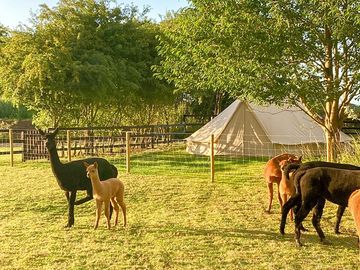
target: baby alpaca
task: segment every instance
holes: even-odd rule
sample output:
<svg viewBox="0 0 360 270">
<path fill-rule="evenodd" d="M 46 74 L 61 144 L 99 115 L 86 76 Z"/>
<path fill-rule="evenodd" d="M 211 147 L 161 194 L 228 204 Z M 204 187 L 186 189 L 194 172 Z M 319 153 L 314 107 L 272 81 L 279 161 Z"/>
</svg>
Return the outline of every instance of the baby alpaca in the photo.
<svg viewBox="0 0 360 270">
<path fill-rule="evenodd" d="M 268 162 L 267 162 L 265 167 L 264 174 L 267 186 L 269 202 L 267 207 L 266 212 L 270 213 L 273 197 L 273 184 L 276 183 L 278 188 L 277 193 L 279 202 L 281 207 L 283 205 L 279 190 L 279 187 L 282 176 L 282 172 L 279 166 L 279 163 L 283 160 L 287 160 L 291 163 L 297 163 L 297 164 L 301 163 L 301 157 L 302 156 L 298 157 L 292 154 L 284 153 L 271 158 Z"/>
<path fill-rule="evenodd" d="M 351 195 L 348 201 L 348 206 L 354 219 L 356 225 L 358 237 L 358 241 L 359 247 L 360 249 L 360 189 L 356 190 L 351 194 Z"/>
<path fill-rule="evenodd" d="M 116 226 L 118 222 L 119 208 L 119 204 L 122 210 L 124 222 L 124 226 L 126 226 L 126 206 L 124 202 L 124 184 L 120 180 L 116 178 L 111 178 L 100 182 L 98 171 L 98 166 L 97 162 L 90 164 L 83 162 L 87 172 L 87 176 L 90 178 L 93 190 L 93 197 L 96 202 L 96 218 L 94 228 L 95 230 L 98 226 L 98 225 L 102 209 L 103 202 L 105 206 L 105 215 L 107 222 L 107 228 L 110 229 L 110 201 L 115 211 L 115 221 L 114 225 Z"/>
<path fill-rule="evenodd" d="M 287 199 L 294 195 L 295 191 L 295 188 L 292 180 L 287 180 L 285 175 L 284 172 L 284 167 L 289 164 L 292 163 L 291 160 L 283 160 L 279 162 L 279 166 L 282 172 L 282 177 L 279 186 L 279 192 L 282 200 L 281 205 L 281 207 L 289 200 Z M 290 212 L 290 218 L 292 222 L 293 220 L 293 209 L 291 209 Z M 290 174 L 290 179 L 292 176 L 292 171 Z"/>
</svg>

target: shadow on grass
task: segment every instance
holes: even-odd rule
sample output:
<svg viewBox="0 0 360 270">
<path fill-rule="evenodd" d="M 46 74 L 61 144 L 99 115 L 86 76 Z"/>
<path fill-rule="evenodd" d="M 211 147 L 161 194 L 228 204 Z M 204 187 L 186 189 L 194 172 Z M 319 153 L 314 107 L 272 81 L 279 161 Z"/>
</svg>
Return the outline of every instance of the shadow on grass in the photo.
<svg viewBox="0 0 360 270">
<path fill-rule="evenodd" d="M 212 229 L 208 228 L 199 228 L 181 227 L 177 225 L 161 227 L 162 226 L 148 226 L 144 227 L 140 225 L 132 225 L 129 229 L 130 234 L 138 234 L 140 230 L 144 233 L 169 234 L 172 234 L 178 236 L 190 236 L 212 236 L 224 238 L 242 238 L 253 239 L 255 238 L 263 240 L 273 240 L 288 241 L 294 239 L 287 236 L 283 236 L 278 233 L 271 231 L 257 230 L 253 229 L 237 228 L 232 229 L 228 228 L 216 228 Z"/>
<path fill-rule="evenodd" d="M 270 241 L 276 241 L 286 243 L 293 243 L 295 247 L 296 245 L 294 238 L 294 234 L 288 234 L 282 235 L 279 233 L 271 231 L 241 228 L 216 228 L 212 229 L 208 228 L 199 228 L 181 227 L 177 225 L 161 227 L 162 226 L 150 226 L 144 227 L 140 225 L 132 225 L 129 229 L 129 233 L 134 235 L 144 234 L 150 233 L 167 235 L 168 234 L 178 237 L 192 237 L 196 236 L 209 237 L 220 237 L 224 239 L 228 238 L 253 240 Z M 320 245 L 331 248 L 341 248 L 352 249 L 357 247 L 357 241 L 355 237 L 349 236 L 342 236 L 342 237 L 331 235 L 327 236 L 325 242 L 321 243 L 316 233 L 311 232 L 302 234 L 301 240 L 304 245 L 303 248 L 305 248 L 314 245 Z"/>
<path fill-rule="evenodd" d="M 325 249 L 326 247 L 333 248 L 339 248 L 344 249 L 342 248 L 351 249 L 356 249 L 357 247 L 357 241 L 356 237 L 350 236 L 342 236 L 342 237 L 331 234 L 326 235 L 325 238 L 324 242 L 321 242 L 317 234 L 315 232 L 313 233 L 306 233 L 301 235 L 301 239 L 300 240 L 303 245 L 303 248 L 309 247 L 309 246 L 317 244 L 321 244 Z M 291 236 L 291 240 L 294 241 L 294 245 L 295 243 L 294 237 L 292 234 Z"/>
</svg>

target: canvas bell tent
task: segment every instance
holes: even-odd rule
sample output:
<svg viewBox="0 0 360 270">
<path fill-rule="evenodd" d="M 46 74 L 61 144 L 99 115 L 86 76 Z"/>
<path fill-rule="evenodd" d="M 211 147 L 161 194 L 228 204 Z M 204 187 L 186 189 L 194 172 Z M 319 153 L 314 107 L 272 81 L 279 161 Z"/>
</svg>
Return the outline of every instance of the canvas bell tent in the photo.
<svg viewBox="0 0 360 270">
<path fill-rule="evenodd" d="M 312 120 L 312 119 L 297 107 L 281 108 L 273 105 L 265 106 L 261 106 L 236 100 L 221 113 L 186 139 L 187 148 L 187 152 L 199 155 L 210 155 L 210 146 L 211 134 L 214 134 L 214 155 L 264 156 L 269 157 L 285 152 L 301 155 L 320 155 L 326 153 L 326 141 L 325 134 L 321 126 Z M 350 142 L 352 138 L 341 132 L 340 139 L 341 142 Z"/>
</svg>

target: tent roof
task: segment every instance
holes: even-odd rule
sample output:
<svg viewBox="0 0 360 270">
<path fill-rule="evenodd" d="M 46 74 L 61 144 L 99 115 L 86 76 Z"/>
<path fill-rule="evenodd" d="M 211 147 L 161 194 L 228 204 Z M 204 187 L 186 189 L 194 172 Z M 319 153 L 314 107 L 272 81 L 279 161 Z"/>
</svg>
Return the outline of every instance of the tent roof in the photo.
<svg viewBox="0 0 360 270">
<path fill-rule="evenodd" d="M 326 139 L 322 127 L 314 121 L 305 113 L 300 109 L 295 107 L 281 108 L 274 105 L 265 106 L 261 106 L 236 100 L 233 103 L 217 116 L 197 131 L 187 138 L 188 141 L 197 142 L 209 142 L 211 134 L 214 134 L 215 142 L 220 136 L 230 122 L 235 113 L 242 105 L 246 105 L 247 108 L 261 126 L 268 139 L 273 143 L 290 145 L 310 143 L 325 143 Z M 341 132 L 340 139 L 342 142 L 351 140 L 351 138 L 345 134 Z M 251 125 L 251 121 L 245 121 L 245 125 Z M 242 128 L 240 125 L 238 128 Z"/>
</svg>

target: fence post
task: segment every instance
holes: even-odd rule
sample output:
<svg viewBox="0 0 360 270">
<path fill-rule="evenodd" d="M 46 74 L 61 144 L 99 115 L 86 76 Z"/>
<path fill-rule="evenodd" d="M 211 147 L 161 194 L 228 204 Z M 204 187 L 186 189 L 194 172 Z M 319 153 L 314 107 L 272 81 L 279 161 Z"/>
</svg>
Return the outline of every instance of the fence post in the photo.
<svg viewBox="0 0 360 270">
<path fill-rule="evenodd" d="M 211 182 L 214 182 L 215 171 L 214 152 L 214 134 L 211 134 L 210 141 L 210 164 L 211 178 Z"/>
<path fill-rule="evenodd" d="M 68 162 L 72 161 L 71 160 L 71 131 L 69 130 L 67 130 L 67 152 Z"/>
<path fill-rule="evenodd" d="M 129 173 L 130 173 L 130 133 L 128 130 L 126 133 L 126 172 Z"/>
<path fill-rule="evenodd" d="M 13 130 L 11 129 L 9 129 L 9 140 L 10 156 L 10 166 L 13 167 L 14 163 L 14 159 L 13 144 Z"/>
<path fill-rule="evenodd" d="M 21 131 L 21 137 L 22 153 L 22 162 L 26 161 L 25 160 L 25 138 L 24 131 Z"/>
</svg>

